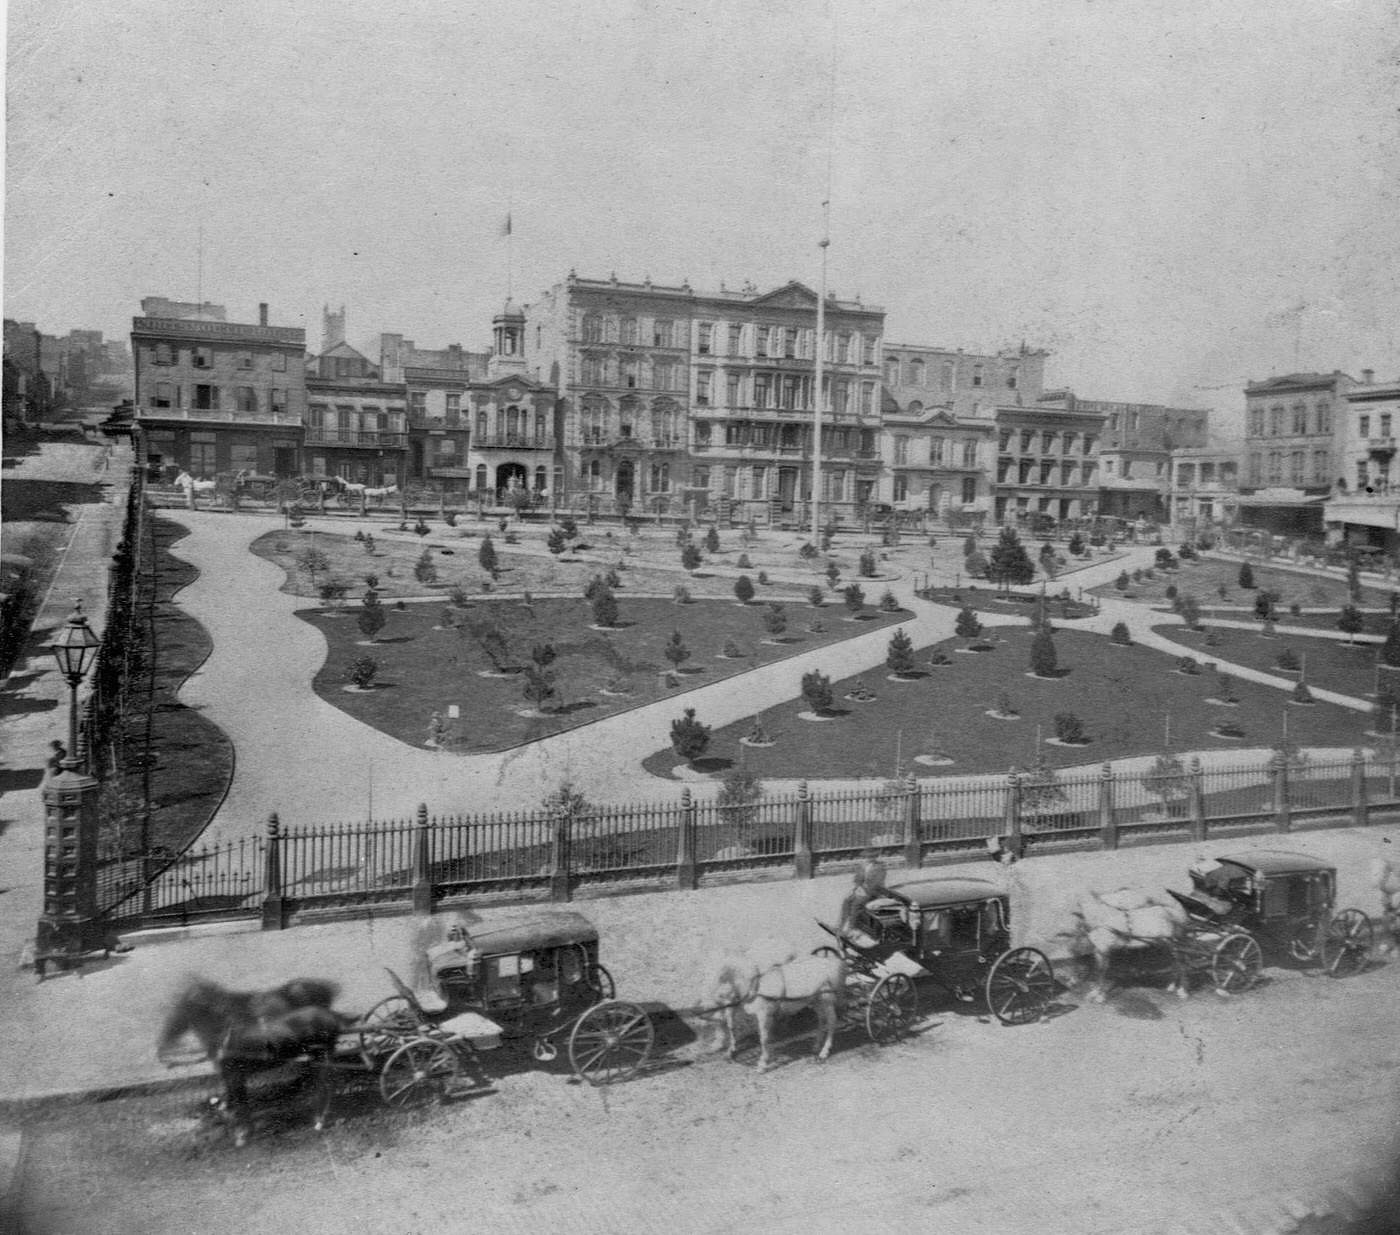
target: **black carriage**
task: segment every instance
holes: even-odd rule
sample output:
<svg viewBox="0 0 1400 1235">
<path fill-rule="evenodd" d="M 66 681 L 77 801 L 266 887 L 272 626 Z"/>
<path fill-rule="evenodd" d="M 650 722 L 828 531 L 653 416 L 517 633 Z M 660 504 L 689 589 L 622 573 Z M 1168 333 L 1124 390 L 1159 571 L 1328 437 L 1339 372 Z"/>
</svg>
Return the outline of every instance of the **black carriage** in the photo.
<svg viewBox="0 0 1400 1235">
<path fill-rule="evenodd" d="M 1316 966 L 1332 976 L 1343 977 L 1365 968 L 1372 944 L 1372 926 L 1365 912 L 1355 908 L 1336 910 L 1336 868 L 1309 855 L 1277 850 L 1255 850 L 1221 857 L 1191 870 L 1192 892 L 1172 894 L 1189 914 L 1188 937 L 1206 931 L 1252 939 L 1254 947 L 1234 942 L 1237 985 L 1251 985 L 1266 957 Z"/>
<path fill-rule="evenodd" d="M 982 1001 L 988 1011 L 1004 1024 L 1022 1024 L 1040 1019 L 1056 995 L 1056 984 L 1050 960 L 1036 948 L 1011 946 L 1010 895 L 989 881 L 972 878 L 932 878 L 883 889 L 859 911 L 855 921 L 842 929 L 819 923 L 837 942 L 817 951 L 844 957 L 849 967 L 858 1003 L 875 1011 L 871 1035 L 906 1025 L 919 1014 L 915 979 L 929 978 L 964 1002 Z"/>
<path fill-rule="evenodd" d="M 536 1061 L 551 1062 L 564 1052 L 574 1076 L 596 1086 L 631 1078 L 650 1058 L 655 1030 L 645 1009 L 615 998 L 614 980 L 598 959 L 598 934 L 593 924 L 577 912 L 547 912 L 527 921 L 472 931 L 454 927 L 446 942 L 427 951 L 431 990 L 414 993 L 392 974 L 398 993 L 373 1006 L 357 1027 L 354 1048 L 369 1068 L 379 1071 L 416 1041 L 416 1060 L 402 1060 L 401 1076 L 390 1079 L 389 1088 L 420 1098 L 445 1091 L 455 1084 L 463 1063 L 473 1062 L 477 1051 L 497 1046 L 527 1046 Z"/>
</svg>

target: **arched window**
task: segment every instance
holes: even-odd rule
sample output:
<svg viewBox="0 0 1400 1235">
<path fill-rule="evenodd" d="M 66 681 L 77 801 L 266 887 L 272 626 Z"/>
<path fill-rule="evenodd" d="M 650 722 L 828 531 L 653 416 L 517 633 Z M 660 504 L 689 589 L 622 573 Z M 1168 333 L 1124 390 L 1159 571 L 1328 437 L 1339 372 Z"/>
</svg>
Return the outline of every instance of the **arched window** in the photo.
<svg viewBox="0 0 1400 1235">
<path fill-rule="evenodd" d="M 484 492 L 488 486 L 488 470 L 485 464 L 479 464 L 475 471 L 475 487 L 478 492 Z"/>
<path fill-rule="evenodd" d="M 547 471 L 545 467 L 540 466 L 535 469 L 534 487 L 536 492 L 544 492 L 547 487 Z"/>
<path fill-rule="evenodd" d="M 537 412 L 534 419 L 535 431 L 534 437 L 537 444 L 542 444 L 546 442 L 548 437 L 547 428 L 547 421 L 545 413 L 541 412 Z"/>
<path fill-rule="evenodd" d="M 605 439 L 609 419 L 607 401 L 598 396 L 586 396 L 582 402 L 581 421 L 583 444 L 601 444 Z"/>
<path fill-rule="evenodd" d="M 599 343 L 604 341 L 604 325 L 602 315 L 595 313 L 588 313 L 583 317 L 583 341 L 593 343 Z"/>
<path fill-rule="evenodd" d="M 488 415 L 485 410 L 479 410 L 476 420 L 478 445 L 482 444 L 489 438 L 488 424 L 489 426 Z"/>
<path fill-rule="evenodd" d="M 913 400 L 909 405 L 907 410 L 909 415 L 920 415 L 924 409 L 923 403 L 918 400 Z"/>
<path fill-rule="evenodd" d="M 621 328 L 621 342 L 626 345 L 637 345 L 639 336 L 637 319 L 630 317 L 622 319 Z"/>
<path fill-rule="evenodd" d="M 512 405 L 505 410 L 505 431 L 508 438 L 513 439 L 518 438 L 520 431 L 520 412 L 518 406 Z"/>
<path fill-rule="evenodd" d="M 599 491 L 602 487 L 602 468 L 601 461 L 597 459 L 592 459 L 587 466 L 586 476 L 588 488 Z"/>
</svg>

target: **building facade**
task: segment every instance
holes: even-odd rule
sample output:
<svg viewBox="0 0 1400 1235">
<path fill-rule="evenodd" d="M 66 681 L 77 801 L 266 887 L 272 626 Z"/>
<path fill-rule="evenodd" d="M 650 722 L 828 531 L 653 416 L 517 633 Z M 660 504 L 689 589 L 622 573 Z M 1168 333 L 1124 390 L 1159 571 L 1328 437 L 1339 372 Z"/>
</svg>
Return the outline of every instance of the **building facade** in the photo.
<svg viewBox="0 0 1400 1235">
<path fill-rule="evenodd" d="M 1361 382 L 1352 386 L 1345 395 L 1340 416 L 1340 474 L 1332 495 L 1324 504 L 1323 517 L 1327 539 L 1392 552 L 1400 551 L 1400 470 L 1396 464 L 1397 437 L 1400 433 L 1400 381 L 1376 383 L 1372 370 L 1363 370 Z"/>
<path fill-rule="evenodd" d="M 182 470 L 202 479 L 242 471 L 287 477 L 300 474 L 306 404 L 305 339 L 302 328 L 269 326 L 264 304 L 256 326 L 201 317 L 138 317 L 133 319 L 131 341 L 135 370 L 135 407 L 148 463 L 168 476 Z"/>
<path fill-rule="evenodd" d="M 1034 405 L 1042 399 L 1047 352 L 1022 348 L 990 354 L 979 354 L 922 345 L 884 343 L 882 371 L 885 389 L 902 411 L 915 413 L 930 407 L 943 408 L 961 420 L 991 420 L 997 406 Z"/>
<path fill-rule="evenodd" d="M 1039 514 L 1058 521 L 1096 516 L 1100 511 L 1099 443 L 1105 417 L 1103 413 L 1040 404 L 1022 407 L 1001 407 L 996 410 L 996 473 L 993 514 L 998 522 L 1018 522 Z"/>
<path fill-rule="evenodd" d="M 311 475 L 375 487 L 406 486 L 409 443 L 406 391 L 402 383 L 386 383 L 381 380 L 378 366 L 343 340 L 307 362 L 304 469 Z"/>
<path fill-rule="evenodd" d="M 1235 522 L 1239 492 L 1239 444 L 1220 443 L 1201 447 L 1180 447 L 1172 451 L 1167 505 L 1169 521 L 1180 528 L 1201 531 L 1211 527 L 1227 527 Z"/>
</svg>

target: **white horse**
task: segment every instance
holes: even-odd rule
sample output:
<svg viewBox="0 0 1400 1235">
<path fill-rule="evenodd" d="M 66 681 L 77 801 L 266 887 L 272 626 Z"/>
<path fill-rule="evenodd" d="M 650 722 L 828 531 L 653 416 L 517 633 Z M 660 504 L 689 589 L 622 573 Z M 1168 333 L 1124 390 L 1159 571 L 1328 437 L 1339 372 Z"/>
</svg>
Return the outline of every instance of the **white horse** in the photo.
<svg viewBox="0 0 1400 1235">
<path fill-rule="evenodd" d="M 1076 925 L 1069 936 L 1088 944 L 1093 964 L 1093 983 L 1087 997 L 1090 1002 L 1104 1003 L 1109 989 L 1109 969 L 1113 956 L 1126 953 L 1134 956 L 1142 970 L 1151 966 L 1172 975 L 1167 989 L 1183 1000 L 1188 997 L 1188 981 L 1175 942 L 1188 924 L 1186 910 L 1168 893 L 1126 888 L 1103 894 L 1090 891 L 1081 898 L 1075 911 Z"/>
<path fill-rule="evenodd" d="M 721 1034 L 731 1060 L 736 1053 L 735 1011 L 741 1007 L 757 1020 L 760 1050 L 757 1070 L 762 1073 L 772 1066 L 770 1047 L 777 1018 L 810 1006 L 817 1013 L 818 1024 L 814 1039 L 817 1061 L 826 1061 L 832 1048 L 845 986 L 846 966 L 843 958 L 823 955 L 795 958 L 790 948 L 765 956 L 752 949 L 744 955 L 726 958 L 721 964 L 707 996 L 707 1006 L 723 1013 Z M 770 956 L 786 953 L 785 959 L 772 960 Z"/>
<path fill-rule="evenodd" d="M 1396 868 L 1400 857 L 1392 857 L 1389 848 L 1391 839 L 1387 836 L 1382 838 L 1382 844 L 1387 847 L 1382 849 L 1371 863 L 1370 874 L 1372 883 L 1380 895 L 1382 921 L 1392 938 L 1382 946 L 1384 951 L 1391 951 L 1400 945 L 1400 868 Z"/>
<path fill-rule="evenodd" d="M 184 489 L 188 495 L 191 491 L 197 493 L 211 492 L 217 488 L 217 481 L 213 479 L 197 479 L 186 471 L 181 471 L 175 479 L 174 484 L 178 487 Z"/>
</svg>

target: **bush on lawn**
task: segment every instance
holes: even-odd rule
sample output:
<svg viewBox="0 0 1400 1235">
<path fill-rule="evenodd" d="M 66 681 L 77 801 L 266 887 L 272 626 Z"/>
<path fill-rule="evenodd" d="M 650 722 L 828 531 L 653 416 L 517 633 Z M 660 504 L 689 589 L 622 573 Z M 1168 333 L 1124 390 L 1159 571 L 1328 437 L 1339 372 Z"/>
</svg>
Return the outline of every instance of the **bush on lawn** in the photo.
<svg viewBox="0 0 1400 1235">
<path fill-rule="evenodd" d="M 852 583 L 842 590 L 843 600 L 848 610 L 854 615 L 859 614 L 863 609 L 865 602 L 865 594 L 858 584 Z"/>
<path fill-rule="evenodd" d="M 414 565 L 414 577 L 420 583 L 428 585 L 437 581 L 437 569 L 433 560 L 431 550 L 425 546 Z"/>
<path fill-rule="evenodd" d="M 808 592 L 808 600 L 810 605 L 817 608 L 821 608 L 825 602 L 824 594 L 819 586 L 813 585 Z"/>
<path fill-rule="evenodd" d="M 1244 562 L 1240 565 L 1237 577 L 1237 586 L 1244 590 L 1252 590 L 1256 587 L 1252 567 L 1249 562 Z"/>
<path fill-rule="evenodd" d="M 1130 584 L 1131 578 L 1125 570 L 1119 573 L 1115 580 L 1115 587 L 1120 591 L 1126 591 Z"/>
<path fill-rule="evenodd" d="M 387 621 L 387 616 L 376 591 L 372 587 L 364 593 L 361 610 L 357 616 L 357 624 L 360 631 L 367 640 L 374 642 Z"/>
<path fill-rule="evenodd" d="M 729 659 L 735 659 L 742 658 L 744 654 L 737 642 L 732 639 L 725 641 L 722 654 Z"/>
<path fill-rule="evenodd" d="M 1129 628 L 1125 621 L 1118 621 L 1113 627 L 1111 631 L 1111 641 L 1121 646 L 1129 646 L 1132 642 Z"/>
<path fill-rule="evenodd" d="M 617 600 L 611 590 L 605 586 L 595 594 L 591 601 L 592 616 L 595 624 L 601 627 L 614 627 L 618 619 L 619 608 Z"/>
<path fill-rule="evenodd" d="M 875 552 L 869 548 L 860 553 L 859 564 L 859 573 L 862 578 L 874 578 L 877 573 L 877 560 Z"/>
<path fill-rule="evenodd" d="M 702 563 L 702 557 L 700 552 L 694 545 L 687 543 L 681 551 L 681 565 L 687 572 L 694 572 Z"/>
<path fill-rule="evenodd" d="M 912 641 L 901 626 L 890 638 L 887 650 L 886 666 L 892 673 L 904 675 L 914 671 L 914 657 Z"/>
<path fill-rule="evenodd" d="M 1056 675 L 1057 665 L 1057 651 L 1050 631 L 1043 627 L 1033 638 L 1030 649 L 1030 660 L 1032 671 L 1037 677 L 1052 677 Z"/>
<path fill-rule="evenodd" d="M 720 552 L 720 540 L 719 535 L 715 526 L 711 525 L 707 530 L 704 540 L 704 548 L 706 553 L 714 555 Z"/>
<path fill-rule="evenodd" d="M 673 590 L 673 603 L 680 605 L 690 604 L 692 600 L 692 596 L 688 588 L 683 585 L 677 585 Z"/>
<path fill-rule="evenodd" d="M 745 570 L 752 569 L 752 563 L 747 553 L 741 553 L 736 562 L 737 569 Z"/>
<path fill-rule="evenodd" d="M 690 656 L 690 652 L 678 630 L 673 630 L 672 636 L 663 650 L 663 655 L 677 670 Z"/>
<path fill-rule="evenodd" d="M 481 569 L 494 580 L 498 576 L 499 564 L 495 548 L 491 536 L 487 533 L 483 538 L 478 550 L 478 563 Z"/>
<path fill-rule="evenodd" d="M 1054 724 L 1056 737 L 1059 741 L 1070 744 L 1083 744 L 1085 740 L 1085 733 L 1083 723 L 1073 712 L 1059 712 L 1054 717 Z"/>
<path fill-rule="evenodd" d="M 1177 670 L 1184 674 L 1191 675 L 1195 675 L 1199 674 L 1200 670 L 1198 663 L 1194 658 L 1187 656 L 1183 656 L 1178 659 L 1177 664 Z"/>
<path fill-rule="evenodd" d="M 755 589 L 752 580 L 746 575 L 740 575 L 733 585 L 733 592 L 739 603 L 746 605 L 753 600 Z"/>
<path fill-rule="evenodd" d="M 818 714 L 827 713 L 831 708 L 834 697 L 829 677 L 815 670 L 804 674 L 801 680 L 801 693 L 810 710 Z"/>
<path fill-rule="evenodd" d="M 1349 644 L 1354 644 L 1354 636 L 1364 628 L 1364 620 L 1360 610 L 1356 606 L 1349 604 L 1341 609 L 1336 625 L 1339 630 L 1347 634 Z"/>
<path fill-rule="evenodd" d="M 1301 668 L 1301 661 L 1299 655 L 1294 649 L 1286 647 L 1280 650 L 1276 658 L 1276 664 L 1279 669 L 1290 672 L 1298 672 Z"/>
<path fill-rule="evenodd" d="M 347 667 L 345 671 L 345 679 L 359 689 L 368 689 L 372 684 L 379 670 L 379 662 L 371 656 L 363 656 L 355 659 Z"/>
<path fill-rule="evenodd" d="M 777 602 L 771 602 L 763 612 L 762 619 L 764 627 L 770 636 L 776 637 L 782 635 L 787 627 L 787 618 L 784 605 Z"/>
<path fill-rule="evenodd" d="M 955 632 L 958 637 L 970 640 L 978 638 L 982 633 L 983 627 L 975 612 L 970 606 L 964 605 L 958 614 L 955 625 Z"/>
</svg>

